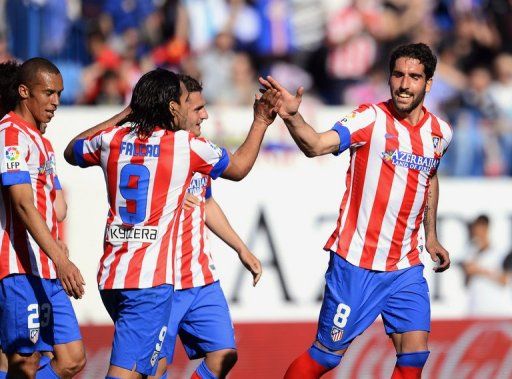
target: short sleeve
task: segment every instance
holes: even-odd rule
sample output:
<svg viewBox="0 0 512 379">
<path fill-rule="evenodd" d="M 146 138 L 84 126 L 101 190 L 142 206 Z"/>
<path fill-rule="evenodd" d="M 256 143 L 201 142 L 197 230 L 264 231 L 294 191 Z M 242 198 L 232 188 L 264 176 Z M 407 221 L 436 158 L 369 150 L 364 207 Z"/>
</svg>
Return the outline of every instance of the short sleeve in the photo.
<svg viewBox="0 0 512 379">
<path fill-rule="evenodd" d="M 229 155 L 225 149 L 217 146 L 205 138 L 193 138 L 190 140 L 191 156 L 191 167 L 192 171 L 202 173 L 209 176 L 213 179 L 215 179 L 221 175 L 229 165 Z"/>
<path fill-rule="evenodd" d="M 335 123 L 331 130 L 332 130 L 338 133 L 340 141 L 339 150 L 332 154 L 338 155 L 350 147 L 358 147 L 364 145 L 370 140 L 371 134 L 371 129 L 375 121 L 376 115 L 375 111 L 371 105 L 362 105 L 361 106 Z"/>
<path fill-rule="evenodd" d="M 27 163 L 30 152 L 30 146 L 28 138 L 19 129 L 12 127 L 7 127 L 0 132 L 0 150 L 1 154 L 0 159 L 0 167 L 1 181 L 3 186 L 9 186 L 17 184 L 31 183 L 29 168 Z"/>
<path fill-rule="evenodd" d="M 102 133 L 99 133 L 87 138 L 79 139 L 74 142 L 73 149 L 74 158 L 77 165 L 83 168 L 100 164 L 101 155 L 102 137 Z"/>
</svg>

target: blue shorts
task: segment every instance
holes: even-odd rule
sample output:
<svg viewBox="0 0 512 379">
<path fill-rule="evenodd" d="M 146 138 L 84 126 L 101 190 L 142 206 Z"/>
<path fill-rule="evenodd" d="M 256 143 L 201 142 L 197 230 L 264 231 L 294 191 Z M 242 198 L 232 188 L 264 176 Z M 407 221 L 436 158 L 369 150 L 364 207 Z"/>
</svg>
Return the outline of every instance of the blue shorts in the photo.
<svg viewBox="0 0 512 379">
<path fill-rule="evenodd" d="M 350 343 L 370 326 L 380 314 L 383 318 L 386 334 L 414 331 L 430 331 L 430 306 L 428 285 L 423 275 L 424 265 L 419 265 L 400 270 L 388 272 L 375 271 L 362 268 L 353 265 L 338 255 L 331 252 L 329 266 L 325 276 L 326 282 L 323 304 L 320 312 L 317 335 L 317 340 L 326 347 L 332 350 L 341 350 L 347 348 Z"/>
<path fill-rule="evenodd" d="M 168 363 L 172 363 L 176 339 L 178 334 L 187 354 L 190 359 L 195 359 L 204 357 L 206 353 L 224 349 L 236 349 L 234 330 L 227 302 L 219 282 L 218 281 L 211 284 L 199 287 L 181 290 L 177 290 L 174 294 L 173 304 L 169 321 L 168 338 L 165 343 L 165 353 Z"/>
<path fill-rule="evenodd" d="M 161 351 L 167 332 L 167 328 L 173 296 L 173 285 L 164 284 L 156 287 L 140 289 L 119 289 L 101 290 L 100 295 L 107 310 L 114 323 L 115 329 L 110 364 L 129 370 L 133 370 L 144 375 L 155 375 L 158 361 L 163 357 Z"/>
<path fill-rule="evenodd" d="M 0 341 L 3 351 L 7 353 L 19 353 L 30 354 L 36 351 L 53 351 L 53 345 L 67 343 L 81 339 L 79 327 L 72 305 L 59 280 L 55 279 L 44 279 L 31 275 L 15 274 L 3 278 L 0 282 Z"/>
</svg>

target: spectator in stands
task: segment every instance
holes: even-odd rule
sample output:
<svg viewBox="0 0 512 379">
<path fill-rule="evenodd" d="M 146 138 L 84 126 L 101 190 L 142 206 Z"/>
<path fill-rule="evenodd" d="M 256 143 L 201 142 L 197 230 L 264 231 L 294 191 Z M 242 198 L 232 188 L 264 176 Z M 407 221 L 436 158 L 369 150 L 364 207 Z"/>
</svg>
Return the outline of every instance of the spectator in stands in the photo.
<svg viewBox="0 0 512 379">
<path fill-rule="evenodd" d="M 479 215 L 469 226 L 469 242 L 467 248 L 467 258 L 462 264 L 463 269 L 466 276 L 466 283 L 469 293 L 469 298 L 468 310 L 471 316 L 512 316 L 512 298 L 507 287 L 508 279 L 506 274 L 502 268 L 505 256 L 502 252 L 492 246 L 489 231 L 490 222 L 488 215 Z"/>
<path fill-rule="evenodd" d="M 489 91 L 490 95 L 497 107 L 499 119 L 499 131 L 504 164 L 506 165 L 506 175 L 512 175 L 512 54 L 500 54 L 495 60 L 494 65 L 496 81 L 490 87 Z"/>
</svg>

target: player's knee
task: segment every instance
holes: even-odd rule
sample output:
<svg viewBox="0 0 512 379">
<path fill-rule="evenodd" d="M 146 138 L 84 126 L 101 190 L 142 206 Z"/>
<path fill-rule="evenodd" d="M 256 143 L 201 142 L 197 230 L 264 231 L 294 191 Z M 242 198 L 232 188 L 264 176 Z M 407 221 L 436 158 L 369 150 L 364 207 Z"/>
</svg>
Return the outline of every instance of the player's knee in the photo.
<svg viewBox="0 0 512 379">
<path fill-rule="evenodd" d="M 308 351 L 308 352 L 312 359 L 324 367 L 330 370 L 334 368 L 340 364 L 343 354 L 339 352 L 335 352 L 331 351 L 326 348 L 320 348 L 314 343 Z"/>
<path fill-rule="evenodd" d="M 430 351 L 427 350 L 423 351 L 418 351 L 405 353 L 401 353 L 397 354 L 397 366 L 405 367 L 409 367 L 422 368 L 426 363 L 429 357 Z"/>
<path fill-rule="evenodd" d="M 86 363 L 86 359 L 85 354 L 75 354 L 75 355 L 68 357 L 64 359 L 58 359 L 57 364 L 59 369 L 58 371 L 65 377 L 72 377 L 77 374 L 85 367 Z"/>
<path fill-rule="evenodd" d="M 9 377 L 18 378 L 33 378 L 37 372 L 39 356 L 33 353 L 31 356 L 19 355 L 10 359 L 9 358 L 8 371 Z"/>
<path fill-rule="evenodd" d="M 238 359 L 238 355 L 236 350 L 227 350 L 223 352 L 222 359 L 223 365 L 225 369 L 230 370 L 236 363 Z"/>
</svg>

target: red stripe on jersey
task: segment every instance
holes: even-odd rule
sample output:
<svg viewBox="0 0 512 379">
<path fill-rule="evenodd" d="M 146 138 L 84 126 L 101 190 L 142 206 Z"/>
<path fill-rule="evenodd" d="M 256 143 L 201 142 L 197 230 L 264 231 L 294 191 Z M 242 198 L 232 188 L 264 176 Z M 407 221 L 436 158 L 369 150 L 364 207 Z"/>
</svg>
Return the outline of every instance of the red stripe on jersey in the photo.
<svg viewBox="0 0 512 379">
<path fill-rule="evenodd" d="M 351 190 L 351 197 L 348 209 L 346 211 L 348 212 L 345 223 L 338 242 L 337 252 L 339 252 L 345 257 L 348 252 L 353 236 L 357 226 L 357 220 L 364 188 L 364 178 L 365 178 L 371 144 L 367 143 L 356 150 L 355 154 L 354 173 L 352 177 Z M 370 134 L 373 132 L 374 122 L 369 126 Z M 362 178 L 362 180 L 356 179 L 358 178 Z"/>
<path fill-rule="evenodd" d="M 339 214 L 336 227 L 334 231 L 325 245 L 323 250 L 330 250 L 332 245 L 338 237 L 340 229 L 343 213 L 345 209 L 348 199 L 350 191 L 351 175 L 351 171 L 350 166 L 347 170 L 345 184 L 346 188 L 339 210 Z"/>
<path fill-rule="evenodd" d="M 391 161 L 382 160 L 376 192 L 368 224 L 362 253 L 360 261 L 360 266 L 365 267 L 372 267 L 376 251 L 384 217 L 387 209 L 395 173 L 395 166 Z M 386 133 L 394 135 L 399 135 L 394 125 L 394 119 L 388 114 L 386 114 Z M 399 148 L 398 138 L 386 138 L 385 151 L 394 151 Z"/>
<path fill-rule="evenodd" d="M 386 270 L 397 270 L 397 263 L 399 262 L 403 245 L 403 241 L 407 227 L 408 222 L 418 189 L 418 185 L 419 171 L 410 169 L 408 171 L 406 186 L 404 195 L 398 216 L 396 222 L 389 253 L 386 262 Z M 420 133 L 420 126 L 406 128 L 408 129 L 412 147 L 412 153 L 421 156 L 423 155 L 423 146 Z M 417 235 L 417 229 L 412 233 Z"/>
<path fill-rule="evenodd" d="M 117 172 L 118 168 L 117 163 L 119 159 L 121 143 L 125 135 L 129 133 L 129 128 L 120 128 L 114 135 L 110 143 L 110 147 L 106 170 L 107 176 L 108 194 L 110 206 L 115 206 L 116 202 L 117 186 Z M 115 278 L 115 270 L 119 262 L 120 257 L 127 249 L 127 243 L 123 243 L 119 251 L 116 252 L 116 257 L 114 261 L 110 266 L 108 276 L 105 282 L 104 289 L 111 289 Z M 98 281 L 102 277 L 104 264 L 105 259 L 112 254 L 113 245 L 105 243 L 104 253 L 100 261 L 100 268 L 98 272 Z M 115 209 L 110 209 L 109 212 L 108 225 L 112 221 L 115 214 Z"/>
<path fill-rule="evenodd" d="M 11 227 L 12 222 L 11 217 L 12 213 L 10 197 L 9 197 L 7 188 L 1 185 L 1 190 L 2 200 L 5 207 L 5 228 L 3 231 L 3 237 L 1 242 L 0 257 L 0 278 L 7 276 L 10 272 L 9 264 L 10 242 L 9 238 Z"/>
<path fill-rule="evenodd" d="M 41 215 L 46 215 L 47 209 L 47 202 L 45 190 L 45 183 L 38 179 L 36 188 L 37 200 L 37 209 Z M 50 274 L 49 259 L 48 257 L 40 247 L 39 252 L 41 265 L 41 269 L 43 277 L 49 277 Z M 40 167 L 43 167 L 43 171 L 45 168 L 45 163 L 48 158 L 41 154 L 40 157 Z M 52 150 L 50 145 L 43 139 L 43 143 L 46 151 Z M 39 173 L 39 175 L 46 175 L 46 172 L 42 173 Z M 56 213 L 52 211 L 53 217 Z"/>
<path fill-rule="evenodd" d="M 150 224 L 157 226 L 162 215 L 163 208 L 157 206 L 161 202 L 166 202 L 168 190 L 170 186 L 173 172 L 174 159 L 175 139 L 174 133 L 165 132 L 164 136 L 161 139 L 160 146 L 161 152 L 158 161 L 152 200 L 151 213 L 155 212 L 154 220 L 150 220 Z M 163 237 L 158 255 L 156 269 L 153 280 L 153 285 L 157 285 L 157 283 L 164 283 L 166 278 L 167 270 L 167 260 L 170 258 L 169 251 L 170 234 L 173 222 L 171 220 Z M 179 214 L 179 207 L 175 212 Z M 171 161 L 164 161 L 169 159 L 171 157 Z M 175 214 L 174 217 L 180 217 Z"/>
<path fill-rule="evenodd" d="M 182 236 L 181 234 L 182 243 L 181 247 L 182 251 L 181 278 L 182 288 L 189 288 L 193 286 L 193 278 L 191 266 L 193 246 L 192 244 L 193 232 L 192 234 L 193 227 L 192 223 L 193 219 L 193 210 L 183 210 L 184 219 L 182 225 Z M 191 252 L 189 253 L 183 253 L 185 252 Z"/>
<path fill-rule="evenodd" d="M 128 268 L 126 272 L 125 283 L 125 288 L 138 288 L 139 286 L 141 269 L 145 251 L 146 251 L 147 247 L 151 245 L 150 243 L 143 243 L 141 249 L 136 250 L 132 258 L 129 263 Z M 133 156 L 129 163 L 143 165 L 144 163 L 144 156 Z M 132 178 L 135 179 L 135 177 L 130 177 L 127 185 L 131 188 L 138 188 L 139 184 L 140 177 L 136 180 L 131 180 Z M 143 151 L 140 147 L 141 145 L 145 145 L 146 143 L 138 138 L 134 139 L 134 149 L 139 151 Z M 128 208 L 128 201 L 127 204 L 127 211 L 132 213 L 136 213 L 136 205 L 134 200 L 133 211 Z"/>
<path fill-rule="evenodd" d="M 201 235 L 200 244 L 200 250 L 199 261 L 202 271 L 204 279 L 205 284 L 211 283 L 214 279 L 212 274 L 208 266 L 208 256 L 204 253 L 204 249 L 205 245 L 203 236 L 205 232 L 205 209 L 206 205 L 203 201 L 203 205 L 201 208 L 201 218 L 202 222 L 200 224 L 200 237 Z"/>
<path fill-rule="evenodd" d="M 422 223 L 424 215 L 424 211 L 426 204 L 429 190 L 430 186 L 430 177 L 426 185 L 422 206 L 418 215 L 415 222 L 415 229 L 419 231 L 420 224 Z M 418 233 L 416 232 L 413 236 L 411 242 L 411 250 L 415 252 L 409 259 L 411 265 L 420 263 L 419 252 L 417 252 L 418 240 Z M 437 119 L 434 115 L 431 115 L 431 129 L 433 134 L 442 138 L 443 136 L 440 125 Z"/>
<path fill-rule="evenodd" d="M 11 209 L 12 220 L 14 228 L 13 233 L 14 233 L 13 240 L 16 251 L 16 257 L 19 273 L 26 273 L 32 271 L 30 262 L 26 228 L 15 210 Z M 19 130 L 14 127 L 5 128 L 5 136 L 6 146 L 17 146 L 19 143 Z"/>
</svg>

